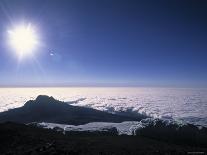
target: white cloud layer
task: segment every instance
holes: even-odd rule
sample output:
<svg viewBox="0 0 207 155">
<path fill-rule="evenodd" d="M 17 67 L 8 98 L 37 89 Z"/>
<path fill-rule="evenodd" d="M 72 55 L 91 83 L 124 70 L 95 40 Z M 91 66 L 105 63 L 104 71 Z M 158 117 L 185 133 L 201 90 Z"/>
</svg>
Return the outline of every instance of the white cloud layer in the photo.
<svg viewBox="0 0 207 155">
<path fill-rule="evenodd" d="M 75 88 L 69 87 L 71 88 L 0 88 L 0 111 L 4 111 L 10 109 L 22 106 L 25 102 L 29 100 L 34 99 L 39 95 L 48 95 L 60 100 L 76 106 L 85 106 L 94 108 L 99 110 L 112 112 L 117 111 L 124 111 L 129 110 L 144 114 L 151 116 L 155 118 L 165 118 L 186 121 L 194 124 L 198 124 L 202 125 L 207 126 L 207 89 L 199 89 L 163 88 L 105 88 L 107 87 L 99 88 L 85 88 L 87 87 L 79 88 L 75 87 Z"/>
</svg>

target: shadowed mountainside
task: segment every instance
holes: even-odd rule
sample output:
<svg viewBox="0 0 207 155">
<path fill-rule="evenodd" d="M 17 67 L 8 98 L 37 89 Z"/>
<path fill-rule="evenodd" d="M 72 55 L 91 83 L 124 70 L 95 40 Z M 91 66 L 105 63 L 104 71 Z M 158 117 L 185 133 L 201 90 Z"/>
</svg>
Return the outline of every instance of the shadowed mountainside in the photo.
<svg viewBox="0 0 207 155">
<path fill-rule="evenodd" d="M 191 146 L 179 145 L 168 143 L 153 139 L 137 136 L 116 136 L 105 134 L 95 134 L 91 133 L 77 134 L 67 134 L 65 135 L 60 132 L 56 132 L 53 130 L 44 129 L 26 125 L 22 124 L 12 123 L 9 122 L 0 124 L 0 139 L 1 143 L 0 148 L 0 155 L 7 155 L 9 154 L 14 155 L 49 155 L 47 154 L 54 155 L 145 155 L 149 154 L 164 155 L 173 155 L 177 154 L 182 155 L 188 154 L 188 152 L 206 152 L 207 148 L 203 148 Z"/>
<path fill-rule="evenodd" d="M 196 146 L 203 147 L 207 148 L 207 128 L 205 127 L 198 127 L 194 125 L 190 124 L 185 124 L 179 125 L 175 123 L 168 123 L 164 121 L 159 119 L 156 119 L 152 121 L 146 126 L 136 131 L 136 135 L 138 136 L 147 137 L 152 139 L 156 139 L 162 141 L 164 141 L 168 143 L 174 143 L 176 144 Z"/>
<path fill-rule="evenodd" d="M 41 95 L 36 98 L 36 100 L 31 100 L 25 103 L 23 107 L 12 109 L 8 111 L 0 113 L 0 122 L 4 122 L 9 121 L 21 123 L 42 122 L 47 122 L 65 124 L 71 124 L 75 125 L 88 123 L 91 122 L 113 122 L 134 121 L 138 121 L 145 117 L 143 116 L 138 117 L 133 115 L 127 114 L 126 115 L 120 114 L 121 115 L 116 114 L 112 114 L 105 112 L 89 108 L 83 107 L 74 106 L 67 104 L 67 103 L 56 100 L 52 97 L 50 97 Z"/>
</svg>

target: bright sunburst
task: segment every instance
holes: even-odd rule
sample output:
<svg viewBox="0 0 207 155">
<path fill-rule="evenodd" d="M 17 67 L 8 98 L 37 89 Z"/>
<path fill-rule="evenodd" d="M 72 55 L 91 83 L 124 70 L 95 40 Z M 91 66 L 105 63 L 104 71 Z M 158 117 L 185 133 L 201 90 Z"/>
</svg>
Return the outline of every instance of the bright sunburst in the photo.
<svg viewBox="0 0 207 155">
<path fill-rule="evenodd" d="M 37 35 L 35 31 L 31 26 L 30 24 L 28 25 L 21 25 L 13 29 L 8 31 L 9 35 L 9 42 L 12 47 L 17 53 L 20 57 L 22 57 L 29 54 L 33 54 L 32 53 L 36 47 L 38 42 L 37 39 Z"/>
</svg>

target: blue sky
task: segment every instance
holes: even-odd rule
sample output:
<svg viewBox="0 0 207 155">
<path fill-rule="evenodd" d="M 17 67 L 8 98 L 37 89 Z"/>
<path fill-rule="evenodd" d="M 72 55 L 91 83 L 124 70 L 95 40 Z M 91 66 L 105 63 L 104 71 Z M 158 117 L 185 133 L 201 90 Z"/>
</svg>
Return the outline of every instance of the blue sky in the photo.
<svg viewBox="0 0 207 155">
<path fill-rule="evenodd" d="M 55 86 L 79 85 L 108 86 L 153 86 L 206 87 L 207 85 L 207 20 L 207 3 L 201 0 L 199 1 L 184 0 L 164 1 L 107 0 L 102 0 L 98 1 L 92 0 L 21 0 L 0 0 L 0 7 L 0 85 L 5 86 L 19 85 L 26 86 L 42 86 L 46 85 Z M 16 26 L 21 23 L 29 23 L 35 26 L 41 45 L 36 50 L 32 56 L 29 56 L 20 61 L 6 42 L 8 28 Z"/>
</svg>

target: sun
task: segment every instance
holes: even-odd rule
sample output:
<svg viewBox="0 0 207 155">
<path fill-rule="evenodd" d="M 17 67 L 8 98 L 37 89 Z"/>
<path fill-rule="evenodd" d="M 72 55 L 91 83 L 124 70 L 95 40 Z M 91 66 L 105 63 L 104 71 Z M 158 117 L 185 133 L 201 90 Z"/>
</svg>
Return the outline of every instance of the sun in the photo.
<svg viewBox="0 0 207 155">
<path fill-rule="evenodd" d="M 33 52 L 37 45 L 38 44 L 37 35 L 33 27 L 29 24 L 27 25 L 22 25 L 18 26 L 13 29 L 8 31 L 9 35 L 9 43 L 11 47 L 15 50 L 20 57 L 27 56 L 25 55 L 33 54 Z"/>
</svg>

